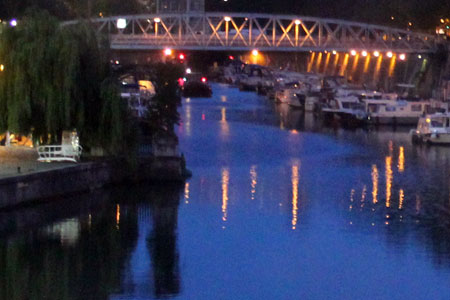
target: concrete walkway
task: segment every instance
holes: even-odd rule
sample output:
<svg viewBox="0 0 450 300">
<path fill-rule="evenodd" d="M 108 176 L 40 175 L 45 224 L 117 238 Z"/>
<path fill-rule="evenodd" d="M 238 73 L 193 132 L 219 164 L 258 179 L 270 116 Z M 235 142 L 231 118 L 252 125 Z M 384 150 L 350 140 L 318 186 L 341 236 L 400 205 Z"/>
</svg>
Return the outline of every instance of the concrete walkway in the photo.
<svg viewBox="0 0 450 300">
<path fill-rule="evenodd" d="M 54 162 L 50 163 L 40 162 L 37 161 L 38 155 L 36 149 L 23 146 L 0 146 L 0 178 L 10 177 L 44 171 L 62 168 L 73 165 L 76 163 L 71 163 L 63 162 L 65 163 Z M 18 169 L 20 166 L 20 174 Z"/>
</svg>

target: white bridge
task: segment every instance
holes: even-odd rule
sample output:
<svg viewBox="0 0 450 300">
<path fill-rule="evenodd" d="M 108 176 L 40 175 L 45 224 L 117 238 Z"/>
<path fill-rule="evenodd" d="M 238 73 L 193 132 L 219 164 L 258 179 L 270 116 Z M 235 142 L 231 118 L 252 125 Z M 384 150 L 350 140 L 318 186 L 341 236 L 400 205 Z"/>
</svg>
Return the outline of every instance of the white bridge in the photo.
<svg viewBox="0 0 450 300">
<path fill-rule="evenodd" d="M 435 51 L 437 44 L 444 42 L 436 35 L 422 33 L 394 28 L 340 20 L 298 16 L 259 14 L 229 13 L 201 13 L 197 14 L 170 14 L 121 16 L 95 19 L 91 20 L 98 33 L 109 35 L 112 49 L 123 50 L 154 50 L 169 47 L 174 49 L 193 50 L 249 50 L 256 49 L 264 51 L 348 51 L 352 49 L 359 51 L 377 51 L 384 52 L 391 51 L 409 53 L 426 53 Z"/>
</svg>

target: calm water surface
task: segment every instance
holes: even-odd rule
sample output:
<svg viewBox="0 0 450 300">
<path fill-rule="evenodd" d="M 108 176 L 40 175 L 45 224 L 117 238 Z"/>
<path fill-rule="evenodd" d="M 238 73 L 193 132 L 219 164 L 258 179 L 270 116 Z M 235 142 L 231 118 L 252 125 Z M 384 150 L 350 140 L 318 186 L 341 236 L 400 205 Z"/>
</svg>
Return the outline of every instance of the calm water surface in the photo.
<svg viewBox="0 0 450 300">
<path fill-rule="evenodd" d="M 406 129 L 350 130 L 324 127 L 311 115 L 273 104 L 269 101 L 252 93 L 243 93 L 222 85 L 214 85 L 213 99 L 185 99 L 180 112 L 183 122 L 177 129 L 181 148 L 194 175 L 186 184 L 179 186 L 138 186 L 106 190 L 18 211 L 0 213 L 0 299 L 147 299 L 164 298 L 187 299 L 450 299 L 450 148 L 412 146 Z"/>
</svg>

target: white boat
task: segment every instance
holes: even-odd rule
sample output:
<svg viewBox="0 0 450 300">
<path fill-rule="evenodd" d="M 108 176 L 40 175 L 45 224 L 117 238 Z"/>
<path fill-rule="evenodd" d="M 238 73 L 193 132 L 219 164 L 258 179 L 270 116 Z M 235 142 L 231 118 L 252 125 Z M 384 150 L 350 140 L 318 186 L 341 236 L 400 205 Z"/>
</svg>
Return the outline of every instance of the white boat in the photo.
<svg viewBox="0 0 450 300">
<path fill-rule="evenodd" d="M 285 103 L 298 108 L 304 108 L 306 96 L 308 91 L 308 89 L 306 85 L 299 81 L 290 82 L 285 84 L 277 89 L 275 93 L 275 101 L 279 103 Z"/>
<path fill-rule="evenodd" d="M 427 115 L 420 118 L 418 122 L 416 130 L 411 130 L 412 139 L 413 143 L 445 144 L 450 144 L 450 113 L 435 113 L 437 114 Z"/>
<path fill-rule="evenodd" d="M 368 120 L 370 123 L 384 125 L 382 124 L 403 125 L 411 125 L 416 124 L 420 117 L 432 110 L 431 102 L 426 100 L 418 101 L 399 100 L 391 99 L 364 99 L 363 102 L 365 103 L 366 111 L 368 115 Z"/>
<path fill-rule="evenodd" d="M 350 96 L 344 97 L 337 96 L 327 102 L 322 108 L 322 113 L 327 120 L 339 120 L 346 123 L 350 125 L 359 125 L 364 123 L 367 119 L 367 115 L 364 108 L 364 104 L 360 101 L 358 97 L 354 96 Z"/>
<path fill-rule="evenodd" d="M 256 91 L 259 89 L 268 89 L 274 87 L 275 79 L 270 69 L 259 65 L 246 65 L 243 71 L 244 75 L 239 82 L 239 89 L 242 91 Z"/>
</svg>

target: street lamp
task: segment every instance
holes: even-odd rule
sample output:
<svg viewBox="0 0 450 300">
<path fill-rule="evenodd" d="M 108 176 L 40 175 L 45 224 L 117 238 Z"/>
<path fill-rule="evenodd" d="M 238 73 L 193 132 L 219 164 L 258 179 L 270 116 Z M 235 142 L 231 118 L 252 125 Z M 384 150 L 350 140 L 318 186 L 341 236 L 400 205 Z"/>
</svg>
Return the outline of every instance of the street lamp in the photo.
<svg viewBox="0 0 450 300">
<path fill-rule="evenodd" d="M 118 29 L 122 29 L 126 28 L 127 24 L 127 23 L 126 19 L 122 18 L 120 18 L 117 20 L 117 24 L 116 25 Z"/>
<path fill-rule="evenodd" d="M 168 48 L 167 47 L 164 51 L 164 55 L 167 56 L 168 56 L 172 55 L 173 51 L 172 49 Z"/>
</svg>

